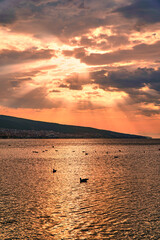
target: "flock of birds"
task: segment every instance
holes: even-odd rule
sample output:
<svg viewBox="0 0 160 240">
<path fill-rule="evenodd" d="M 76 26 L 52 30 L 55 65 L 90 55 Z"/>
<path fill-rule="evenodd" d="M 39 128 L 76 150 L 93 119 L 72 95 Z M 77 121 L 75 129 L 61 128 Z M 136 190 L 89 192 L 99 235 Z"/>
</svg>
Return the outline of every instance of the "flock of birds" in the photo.
<svg viewBox="0 0 160 240">
<path fill-rule="evenodd" d="M 80 183 L 87 182 L 88 180 L 88 178 L 82 178 L 84 179 L 80 178 Z M 53 173 L 57 172 L 57 170 L 53 169 Z M 88 155 L 88 153 L 85 153 L 85 155 Z M 54 146 L 51 147 L 54 148 Z M 57 151 L 59 150 L 54 150 Z M 84 152 L 86 151 L 81 151 Z M 74 150 L 73 152 L 75 152 Z"/>
<path fill-rule="evenodd" d="M 80 178 L 80 183 L 83 183 L 88 181 L 90 179 L 86 178 Z M 53 168 L 53 173 L 56 173 L 57 171 L 57 170 Z M 83 150 L 82 152 L 86 154 L 84 155 L 88 155 L 88 153 Z M 38 153 L 38 151 L 31 151 L 34 153 Z M 118 155 L 115 155 L 114 158 L 118 158 Z M 47 150 L 43 150 L 42 152 L 49 151 Z M 106 154 L 110 153 L 108 151 L 107 150 Z M 58 152 L 57 148 L 55 151 Z M 51 147 L 54 148 L 54 146 Z M 121 150 L 118 151 L 121 152 Z M 74 150 L 73 152 L 75 152 Z M 159 150 L 160 152 L 160 149 Z M 96 152 L 96 151 L 95 150 L 95 152 Z M 144 152 L 145 154 L 145 151 Z"/>
<path fill-rule="evenodd" d="M 87 182 L 88 180 L 88 178 L 82 178 L 84 179 L 80 178 L 80 183 Z M 55 169 L 53 169 L 53 173 L 57 172 L 57 170 Z"/>
<path fill-rule="evenodd" d="M 80 183 L 83 183 L 88 181 L 90 179 L 86 178 L 80 178 Z M 57 171 L 57 170 L 53 168 L 53 173 L 56 173 Z M 81 151 L 85 153 L 85 155 L 87 155 L 89 154 L 84 151 Z M 31 151 L 34 153 L 38 153 L 38 151 Z M 47 150 L 43 150 L 42 152 L 49 151 Z M 55 151 L 57 152 L 59 150 L 56 149 Z M 54 148 L 54 146 L 51 147 Z M 75 152 L 74 150 L 73 152 Z"/>
<path fill-rule="evenodd" d="M 87 182 L 88 180 L 88 178 L 82 178 L 84 179 L 80 178 L 80 183 Z M 57 172 L 57 170 L 53 169 L 53 173 Z"/>
</svg>

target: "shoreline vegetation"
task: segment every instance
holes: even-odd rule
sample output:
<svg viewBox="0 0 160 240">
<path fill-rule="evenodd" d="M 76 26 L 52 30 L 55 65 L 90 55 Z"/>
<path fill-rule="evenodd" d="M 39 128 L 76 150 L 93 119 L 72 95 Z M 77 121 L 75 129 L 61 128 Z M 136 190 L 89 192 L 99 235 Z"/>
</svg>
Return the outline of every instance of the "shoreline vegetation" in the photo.
<svg viewBox="0 0 160 240">
<path fill-rule="evenodd" d="M 143 139 L 152 139 L 151 137 L 141 136 L 140 135 L 128 134 L 116 132 L 105 130 L 88 127 L 75 126 L 71 125 L 66 125 L 54 123 L 44 122 L 25 119 L 2 115 L 0 115 L 0 137 L 1 139 L 10 138 L 17 138 L 24 139 L 22 138 L 51 139 L 64 138 L 68 139 L 91 138 L 97 138 L 116 139 L 125 138 L 130 139 L 134 138 Z"/>
</svg>

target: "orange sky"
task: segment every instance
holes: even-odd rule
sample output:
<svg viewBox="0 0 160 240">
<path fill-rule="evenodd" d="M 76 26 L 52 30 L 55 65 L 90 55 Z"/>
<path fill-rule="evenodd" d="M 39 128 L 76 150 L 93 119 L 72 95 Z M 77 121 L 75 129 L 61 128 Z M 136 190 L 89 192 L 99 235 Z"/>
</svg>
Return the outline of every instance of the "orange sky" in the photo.
<svg viewBox="0 0 160 240">
<path fill-rule="evenodd" d="M 37 1 L 29 0 L 24 1 L 16 0 L 12 1 L 6 0 L 0 2 L 0 103 L 0 114 L 58 123 L 88 126 L 120 132 L 138 134 L 155 137 L 160 137 L 160 61 L 160 18 L 159 14 L 160 4 L 158 0 L 151 1 L 147 0 L 140 1 L 136 0 L 129 1 L 123 0 L 85 0 L 41 0 Z"/>
</svg>

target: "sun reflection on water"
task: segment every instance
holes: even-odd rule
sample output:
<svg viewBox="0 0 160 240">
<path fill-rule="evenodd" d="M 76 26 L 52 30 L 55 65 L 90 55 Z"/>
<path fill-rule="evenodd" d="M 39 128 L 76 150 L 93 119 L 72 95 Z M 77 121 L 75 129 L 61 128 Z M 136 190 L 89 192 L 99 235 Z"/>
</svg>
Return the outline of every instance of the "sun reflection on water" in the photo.
<svg viewBox="0 0 160 240">
<path fill-rule="evenodd" d="M 157 209 L 158 199 L 158 171 L 157 167 L 159 150 L 157 145 L 146 145 L 122 144 L 111 142 L 114 140 L 98 140 L 94 139 L 82 140 L 68 140 L 19 140 L 11 141 L 11 147 L 7 149 L 5 144 L 0 145 L 1 149 L 1 172 L 3 169 L 2 180 L 2 219 L 1 223 L 3 231 L 3 239 L 9 237 L 12 239 L 17 237 L 23 239 L 27 237 L 31 239 L 37 238 L 44 239 L 117 239 L 142 238 L 147 230 L 148 237 L 157 236 L 159 229 Z M 89 179 L 87 183 L 80 183 L 80 177 Z M 53 168 L 58 171 L 53 173 Z M 54 143 L 55 148 L 52 147 Z"/>
</svg>

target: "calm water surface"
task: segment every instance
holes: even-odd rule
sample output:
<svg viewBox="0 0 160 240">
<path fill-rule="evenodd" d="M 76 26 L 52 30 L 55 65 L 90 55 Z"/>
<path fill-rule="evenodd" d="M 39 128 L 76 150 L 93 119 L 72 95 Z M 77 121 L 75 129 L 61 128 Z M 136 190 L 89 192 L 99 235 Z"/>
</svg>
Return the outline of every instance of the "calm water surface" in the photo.
<svg viewBox="0 0 160 240">
<path fill-rule="evenodd" d="M 1 187 L 0 210 L 0 239 L 43 239 L 41 240 L 65 239 L 160 239 L 159 205 L 160 177 L 159 179 L 160 140 L 127 140 L 83 139 L 33 140 L 4 140 L 0 139 L 0 165 Z M 87 183 L 80 183 L 79 178 L 89 178 Z M 57 169 L 56 173 L 52 173 L 53 168 Z"/>
</svg>

